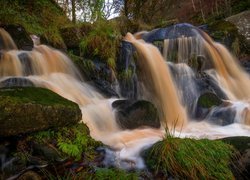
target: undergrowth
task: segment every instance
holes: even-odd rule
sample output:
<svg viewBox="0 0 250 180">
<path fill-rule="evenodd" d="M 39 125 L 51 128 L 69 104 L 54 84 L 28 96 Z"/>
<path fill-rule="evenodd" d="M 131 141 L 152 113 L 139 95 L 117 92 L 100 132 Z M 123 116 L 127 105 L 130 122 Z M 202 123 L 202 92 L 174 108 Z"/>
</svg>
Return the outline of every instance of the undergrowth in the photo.
<svg viewBox="0 0 250 180">
<path fill-rule="evenodd" d="M 146 153 L 146 163 L 153 172 L 167 174 L 168 176 L 170 175 L 175 178 L 184 179 L 234 179 L 233 175 L 229 167 L 230 160 L 232 156 L 234 150 L 231 146 L 218 140 L 212 140 L 204 139 L 198 140 L 187 138 L 182 139 L 173 137 L 169 135 L 167 135 L 164 140 L 161 141 L 152 146 Z"/>
<path fill-rule="evenodd" d="M 95 148 L 102 145 L 101 144 L 101 143 L 96 141 L 90 137 L 88 128 L 87 127 L 84 123 L 80 123 L 75 125 L 67 127 L 63 127 L 63 128 L 56 130 L 52 130 L 42 131 L 35 134 L 32 137 L 36 142 L 41 143 L 47 143 L 55 141 L 58 148 L 60 150 L 67 155 L 71 157 L 74 157 L 78 161 L 81 157 L 84 152 L 86 156 L 86 157 L 90 159 L 94 158 L 95 152 Z"/>
</svg>

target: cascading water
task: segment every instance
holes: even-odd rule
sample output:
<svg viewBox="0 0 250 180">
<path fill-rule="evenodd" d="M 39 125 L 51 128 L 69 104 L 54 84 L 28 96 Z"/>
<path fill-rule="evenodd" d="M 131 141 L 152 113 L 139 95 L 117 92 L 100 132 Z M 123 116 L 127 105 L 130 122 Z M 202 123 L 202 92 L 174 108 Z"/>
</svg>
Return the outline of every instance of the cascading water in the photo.
<svg viewBox="0 0 250 180">
<path fill-rule="evenodd" d="M 186 77 L 191 77 L 192 83 L 185 84 L 180 81 L 176 86 L 174 81 L 178 81 L 178 76 L 172 78 L 167 65 L 159 51 L 153 46 L 146 43 L 142 40 L 134 38 L 130 33 L 125 38 L 125 40 L 132 43 L 137 50 L 140 60 L 137 62 L 144 77 L 143 82 L 148 93 L 143 94 L 145 98 L 152 101 L 158 108 L 162 122 L 162 128 L 158 129 L 147 128 L 131 130 L 122 130 L 115 121 L 115 113 L 111 106 L 113 99 L 106 99 L 92 87 L 83 81 L 82 77 L 73 64 L 64 54 L 56 50 L 43 45 L 37 46 L 31 51 L 17 51 L 15 46 L 11 46 L 1 51 L 0 70 L 0 84 L 11 84 L 11 79 L 23 81 L 25 85 L 32 85 L 47 88 L 74 102 L 78 103 L 82 111 L 82 120 L 89 128 L 92 137 L 110 146 L 113 150 L 111 151 L 116 157 L 114 165 L 124 168 L 143 168 L 144 164 L 140 156 L 142 149 L 162 139 L 165 133 L 164 127 L 167 125 L 169 129 L 173 128 L 181 132 L 180 136 L 193 136 L 215 138 L 236 135 L 243 135 L 250 136 L 250 127 L 243 124 L 249 124 L 249 104 L 242 102 L 233 103 L 233 100 L 248 100 L 247 91 L 240 95 L 229 87 L 233 84 L 231 79 L 236 78 L 240 79 L 242 75 L 237 72 L 232 72 L 235 68 L 225 63 L 224 56 L 231 55 L 227 52 L 220 52 L 221 46 L 210 41 L 205 40 L 202 35 L 194 41 L 185 39 L 186 42 L 190 41 L 196 44 L 198 48 L 193 48 L 192 53 L 187 53 L 187 56 L 194 56 L 191 54 L 200 52 L 200 49 L 204 48 L 199 41 L 200 39 L 208 43 L 206 48 L 212 46 L 210 50 L 202 50 L 207 57 L 213 58 L 219 56 L 215 63 L 220 60 L 226 70 L 220 70 L 220 64 L 215 68 L 216 72 L 212 79 L 216 81 L 230 98 L 231 107 L 237 110 L 234 123 L 227 126 L 220 126 L 211 124 L 207 122 L 197 122 L 188 120 L 188 115 L 185 110 L 192 98 L 196 98 L 195 93 L 200 93 L 199 88 L 192 90 L 193 94 L 185 100 L 186 94 L 190 93 L 189 89 L 195 88 L 191 84 L 195 83 L 195 79 L 190 68 L 185 65 L 181 68 L 176 68 L 174 64 L 170 65 L 170 69 L 174 72 L 178 72 L 185 68 Z M 7 41 L 13 45 L 13 41 L 3 29 L 0 29 L 3 45 Z M 164 50 L 165 57 L 169 57 L 170 51 L 165 48 L 171 46 L 170 41 L 166 40 Z M 242 85 L 249 80 L 245 73 L 244 78 L 236 87 L 248 88 Z M 183 43 L 181 50 L 190 51 L 185 47 L 188 43 Z M 185 54 L 177 56 L 181 59 L 187 59 Z M 146 39 L 148 33 L 139 35 Z M 214 108 L 209 116 L 213 116 Z M 197 31 L 193 32 L 190 34 L 197 34 Z M 236 66 L 235 61 L 232 65 Z M 230 77 L 232 73 L 234 77 Z M 170 34 L 172 32 L 166 31 Z M 241 71 L 238 66 L 237 69 Z"/>
<path fill-rule="evenodd" d="M 143 168 L 144 164 L 139 155 L 140 151 L 146 146 L 148 146 L 160 140 L 164 135 L 164 131 L 159 129 L 154 129 L 148 128 L 132 130 L 121 130 L 117 124 L 115 118 L 115 113 L 112 108 L 111 104 L 114 99 L 106 99 L 92 87 L 83 81 L 83 79 L 77 69 L 73 64 L 70 59 L 61 52 L 43 45 L 40 45 L 35 47 L 32 51 L 21 51 L 10 49 L 1 51 L 0 70 L 0 85 L 10 85 L 15 82 L 18 82 L 18 85 L 30 85 L 34 84 L 35 86 L 42 87 L 49 89 L 68 99 L 78 103 L 82 112 L 82 120 L 89 127 L 91 135 L 94 139 L 99 140 L 113 149 L 112 153 L 116 157 L 114 165 L 125 168 Z M 8 35 L 9 36 L 7 32 L 2 29 L 1 28 L 2 36 Z"/>
</svg>

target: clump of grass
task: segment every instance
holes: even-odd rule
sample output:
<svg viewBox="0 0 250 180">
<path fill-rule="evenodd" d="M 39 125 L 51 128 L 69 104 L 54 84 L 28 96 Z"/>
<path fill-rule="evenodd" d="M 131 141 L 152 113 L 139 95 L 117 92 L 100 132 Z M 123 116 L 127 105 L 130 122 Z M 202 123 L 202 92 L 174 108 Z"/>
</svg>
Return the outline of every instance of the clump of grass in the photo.
<svg viewBox="0 0 250 180">
<path fill-rule="evenodd" d="M 213 140 L 204 139 L 198 140 L 187 138 L 182 139 L 173 137 L 168 134 L 165 139 L 157 143 L 150 148 L 146 153 L 146 163 L 150 169 L 157 173 L 162 173 L 173 176 L 174 178 L 187 179 L 233 179 L 233 175 L 229 167 L 230 160 L 232 156 L 234 150 L 231 146 L 218 140 Z"/>
<path fill-rule="evenodd" d="M 93 24 L 93 28 L 82 40 L 80 44 L 80 48 L 83 53 L 83 55 L 91 58 L 94 57 L 98 57 L 105 61 L 108 61 L 108 59 L 116 59 L 116 52 L 118 48 L 119 40 L 119 33 L 114 23 L 106 21 L 99 21 Z"/>
</svg>

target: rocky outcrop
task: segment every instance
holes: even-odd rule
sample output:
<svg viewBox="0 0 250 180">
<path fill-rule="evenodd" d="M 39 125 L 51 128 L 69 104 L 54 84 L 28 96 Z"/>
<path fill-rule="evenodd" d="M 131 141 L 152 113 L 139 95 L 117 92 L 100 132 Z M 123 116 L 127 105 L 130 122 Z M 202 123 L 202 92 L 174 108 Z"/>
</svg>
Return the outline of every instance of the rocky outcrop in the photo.
<svg viewBox="0 0 250 180">
<path fill-rule="evenodd" d="M 33 48 L 33 42 L 31 38 L 24 28 L 22 26 L 18 25 L 13 25 L 9 24 L 11 25 L 0 25 L 1 28 L 5 29 L 10 35 L 14 41 L 18 49 L 23 50 L 32 50 Z"/>
<path fill-rule="evenodd" d="M 234 24 L 238 29 L 239 33 L 243 35 L 247 40 L 249 44 L 250 42 L 250 10 L 246 11 L 245 11 L 235 15 L 231 16 L 225 19 L 228 21 Z"/>
<path fill-rule="evenodd" d="M 0 89 L 0 125 L 0 136 L 10 136 L 42 130 L 50 128 L 60 127 L 76 123 L 81 120 L 81 112 L 77 104 L 65 99 L 62 97 L 49 90 L 41 88 L 29 87 L 24 87 L 20 88 L 4 88 Z"/>
<path fill-rule="evenodd" d="M 124 100 L 118 100 L 114 102 L 113 102 L 112 106 L 117 110 L 116 113 L 116 119 L 121 128 L 126 129 L 134 129 L 142 127 L 147 126 L 155 128 L 159 128 L 160 127 L 160 123 L 158 114 L 157 110 L 153 104 L 147 101 L 141 100 L 136 101 Z"/>
</svg>

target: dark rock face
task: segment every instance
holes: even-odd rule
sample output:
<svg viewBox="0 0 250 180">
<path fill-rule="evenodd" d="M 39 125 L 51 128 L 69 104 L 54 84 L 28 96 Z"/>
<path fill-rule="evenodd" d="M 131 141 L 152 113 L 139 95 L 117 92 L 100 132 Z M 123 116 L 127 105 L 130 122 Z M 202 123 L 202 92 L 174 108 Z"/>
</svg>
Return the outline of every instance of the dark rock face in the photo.
<svg viewBox="0 0 250 180">
<path fill-rule="evenodd" d="M 123 98 L 124 97 L 132 99 L 137 99 L 138 94 L 138 90 L 137 89 L 138 85 L 136 71 L 136 66 L 134 61 L 134 57 L 135 49 L 131 43 L 124 41 L 122 41 L 120 49 L 120 55 L 118 59 L 117 65 L 117 69 L 119 73 L 118 77 L 121 90 L 121 94 Z"/>
<path fill-rule="evenodd" d="M 0 89 L 0 96 L 1 100 L 0 105 L 0 136 L 10 136 L 42 130 L 55 127 L 60 127 L 76 123 L 81 120 L 81 112 L 78 105 L 59 96 L 51 91 L 45 89 L 29 87 L 30 88 L 22 88 Z"/>
<path fill-rule="evenodd" d="M 117 110 L 116 115 L 117 121 L 121 128 L 126 129 L 135 129 L 141 127 L 147 126 L 155 128 L 159 128 L 160 127 L 160 123 L 157 110 L 153 104 L 147 101 L 141 100 L 136 101 L 126 100 L 118 100 L 114 102 L 113 102 L 112 106 Z"/>
<path fill-rule="evenodd" d="M 211 108 L 213 106 L 218 106 L 222 104 L 222 102 L 220 98 L 215 94 L 213 93 L 208 93 L 210 92 L 206 93 L 205 93 L 200 96 L 198 100 L 198 104 L 197 105 L 203 108 Z"/>
<path fill-rule="evenodd" d="M 32 83 L 29 79 L 18 77 L 14 77 L 12 78 L 8 78 L 2 81 L 0 81 L 0 88 L 5 87 L 29 87 L 34 86 L 33 81 Z"/>
<path fill-rule="evenodd" d="M 18 25 L 1 25 L 1 27 L 5 29 L 10 35 L 14 41 L 18 48 L 19 49 L 23 50 L 27 50 L 29 51 L 33 49 L 33 42 L 30 36 L 29 35 L 22 26 Z"/>
</svg>

